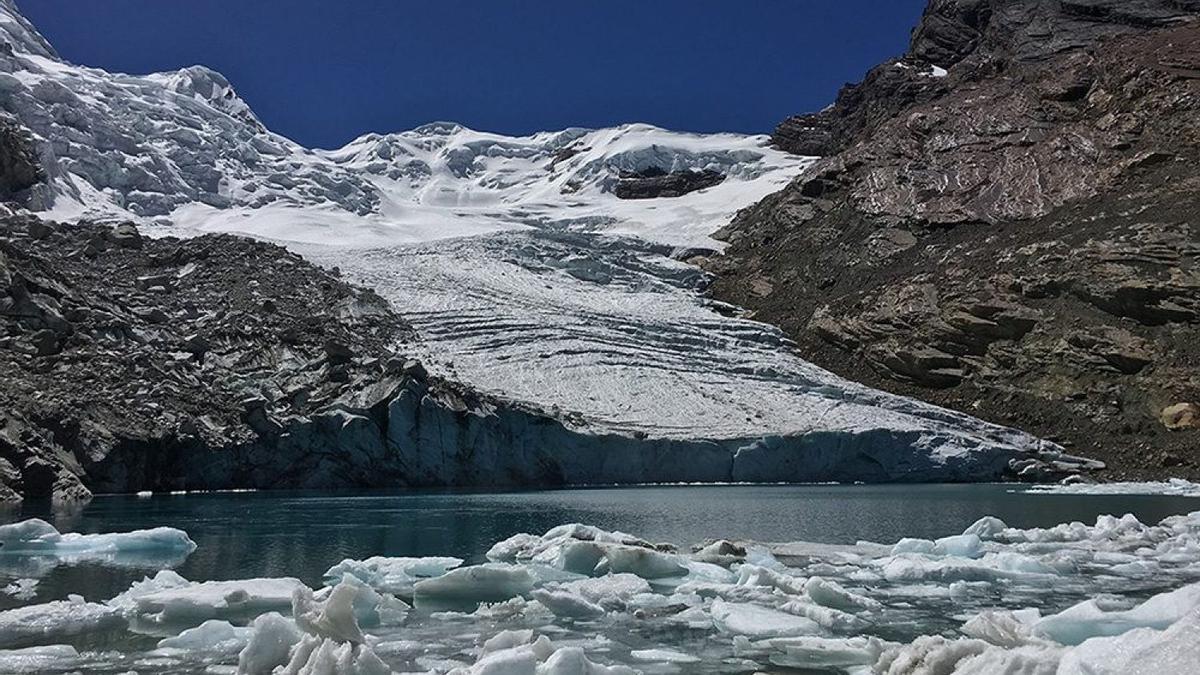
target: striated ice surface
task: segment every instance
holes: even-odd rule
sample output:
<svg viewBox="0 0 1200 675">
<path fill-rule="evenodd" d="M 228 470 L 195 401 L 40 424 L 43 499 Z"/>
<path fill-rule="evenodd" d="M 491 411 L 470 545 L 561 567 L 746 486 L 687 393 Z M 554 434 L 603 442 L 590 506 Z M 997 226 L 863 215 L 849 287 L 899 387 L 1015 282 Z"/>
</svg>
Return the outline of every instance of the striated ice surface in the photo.
<svg viewBox="0 0 1200 675">
<path fill-rule="evenodd" d="M 549 674 L 659 672 L 726 673 L 784 669 L 856 675 L 1079 675 L 1200 673 L 1200 511 L 1147 525 L 1130 515 L 1030 529 L 1010 528 L 997 518 L 982 518 L 959 536 L 847 545 L 718 541 L 688 551 L 579 523 L 513 536 L 488 550 L 489 562 L 461 565 L 458 559 L 374 558 L 342 561 L 320 590 L 288 578 L 193 582 L 165 570 L 103 604 L 73 598 L 0 612 L 0 644 L 20 651 L 0 651 L 0 665 L 12 664 L 11 672 L 127 672 L 153 664 L 154 672 L 369 675 L 393 672 Z M 156 635 L 153 650 L 105 649 L 139 634 Z M 402 575 L 402 584 L 380 571 Z"/>
<path fill-rule="evenodd" d="M 224 76 L 200 65 L 153 75 L 114 74 L 61 61 L 8 0 L 0 1 L 0 26 L 13 53 L 0 55 L 0 107 L 31 129 L 49 181 L 31 196 L 30 208 L 60 219 L 135 219 L 151 234 L 241 233 L 282 243 L 379 291 L 411 320 L 425 339 L 422 355 L 439 373 L 562 420 L 571 431 L 618 440 L 591 444 L 593 456 L 635 446 L 645 456 L 637 470 L 600 472 L 604 476 L 673 481 L 975 480 L 1001 478 L 1012 460 L 1057 448 L 1020 433 L 847 382 L 797 358 L 781 333 L 704 299 L 705 275 L 686 261 L 722 247 L 710 237 L 739 210 L 784 187 L 813 161 L 771 149 L 766 136 L 680 134 L 639 123 L 608 129 L 569 129 L 514 138 L 441 122 L 398 133 L 366 135 L 337 150 L 307 149 L 266 129 Z M 717 171 L 726 177 L 720 184 L 674 198 L 619 200 L 613 189 L 624 174 L 648 171 Z M 680 463 L 680 452 L 698 460 Z"/>
</svg>

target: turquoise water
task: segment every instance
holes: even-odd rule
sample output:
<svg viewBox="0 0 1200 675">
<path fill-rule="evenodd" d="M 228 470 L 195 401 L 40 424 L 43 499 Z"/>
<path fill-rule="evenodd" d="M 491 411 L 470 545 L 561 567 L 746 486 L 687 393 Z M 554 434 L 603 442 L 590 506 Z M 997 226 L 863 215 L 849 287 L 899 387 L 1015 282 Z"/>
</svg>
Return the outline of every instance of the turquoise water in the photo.
<svg viewBox="0 0 1200 675">
<path fill-rule="evenodd" d="M 1045 528 L 1069 521 L 1096 522 L 1097 515 L 1132 513 L 1146 525 L 1200 509 L 1200 499 L 1172 496 L 1128 496 L 1027 493 L 1012 485 L 822 486 L 679 486 L 491 493 L 475 492 L 247 493 L 100 497 L 80 508 L 58 511 L 36 505 L 0 514 L 3 523 L 40 516 L 64 532 L 103 533 L 167 526 L 185 530 L 199 547 L 185 560 L 63 564 L 32 568 L 20 556 L 0 557 L 0 586 L 15 578 L 38 577 L 36 598 L 0 597 L 0 609 L 80 595 L 92 602 L 105 602 L 165 565 L 194 581 L 290 576 L 318 589 L 326 569 L 348 557 L 449 555 L 480 563 L 491 545 L 520 532 L 541 533 L 563 523 L 579 522 L 676 545 L 683 551 L 712 538 L 849 545 L 863 540 L 891 544 L 904 537 L 935 538 L 959 533 L 984 515 L 994 515 L 1016 528 Z M 835 642 L 869 636 L 904 644 L 924 634 L 957 635 L 964 618 L 992 608 L 1060 611 L 1085 599 L 1102 596 L 1126 606 L 1200 580 L 1200 568 L 1184 555 L 1156 561 L 1154 550 L 1188 552 L 1187 543 L 1200 535 L 1193 518 L 1169 528 L 1149 531 L 1138 525 L 1122 533 L 1098 527 L 1081 540 L 1024 545 L 989 542 L 989 546 L 1032 565 L 1059 565 L 1053 573 L 1013 571 L 966 558 L 901 560 L 914 574 L 884 575 L 878 547 L 774 546 L 792 578 L 825 577 L 879 601 L 880 607 L 825 626 L 820 632 Z M 419 604 L 402 623 L 371 628 L 371 641 L 380 656 L 397 672 L 444 671 L 475 662 L 481 641 L 504 630 L 530 629 L 551 637 L 557 645 L 580 645 L 599 662 L 631 665 L 646 673 L 818 672 L 777 667 L 782 653 L 760 645 L 751 649 L 716 626 L 717 600 L 703 600 L 703 586 L 672 595 L 685 578 L 655 579 L 651 585 L 663 604 L 645 598 L 589 619 L 558 618 L 517 597 L 511 613 L 445 613 Z M 71 644 L 80 651 L 38 670 L 20 672 L 187 675 L 235 671 L 239 646 L 229 651 L 216 645 L 170 655 L 155 650 L 158 641 L 193 625 L 135 622 L 66 636 L 48 636 L 37 644 Z M 777 607 L 788 598 L 763 585 L 720 587 L 714 590 L 757 607 Z M 694 655 L 700 662 L 680 669 L 634 656 L 636 650 L 665 650 Z M 1115 562 L 1130 560 L 1147 565 L 1116 574 Z"/>
<path fill-rule="evenodd" d="M 80 509 L 56 512 L 42 505 L 2 513 L 3 522 L 41 516 L 62 531 L 109 532 L 166 526 L 184 529 L 199 547 L 176 571 L 195 581 L 263 577 L 292 576 L 319 587 L 323 572 L 347 557 L 452 555 L 477 563 L 492 544 L 519 532 L 540 533 L 562 523 L 581 522 L 687 548 L 711 538 L 848 543 L 865 540 L 891 544 L 902 537 L 932 538 L 959 533 L 982 515 L 995 515 L 1014 527 L 1046 527 L 1069 521 L 1095 522 L 1096 515 L 1134 513 L 1142 522 L 1155 523 L 1164 517 L 1200 509 L 1199 499 L 1161 496 L 1065 495 L 1025 493 L 1013 485 L 822 486 L 680 486 L 489 493 L 461 492 L 397 492 L 325 493 L 273 492 L 99 497 Z M 152 570 L 120 569 L 83 564 L 56 568 L 41 580 L 39 599 L 55 599 L 71 592 L 99 602 L 120 592 Z M 0 608 L 17 604 L 0 598 Z"/>
</svg>

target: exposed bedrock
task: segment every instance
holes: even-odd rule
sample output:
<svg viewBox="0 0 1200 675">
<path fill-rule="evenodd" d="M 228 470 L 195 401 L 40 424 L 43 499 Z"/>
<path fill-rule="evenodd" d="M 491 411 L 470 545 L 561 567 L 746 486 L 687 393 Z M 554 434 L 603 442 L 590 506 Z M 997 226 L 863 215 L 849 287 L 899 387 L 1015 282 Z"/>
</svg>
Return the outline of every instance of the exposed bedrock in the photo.
<svg viewBox="0 0 1200 675">
<path fill-rule="evenodd" d="M 1200 403 L 1200 181 L 1195 168 L 1200 160 L 1200 3 L 1173 1 L 976 2 L 932 1 L 904 59 L 880 66 L 817 117 L 785 123 L 792 147 L 828 153 L 786 189 L 743 211 L 719 236 L 731 243 L 726 255 L 706 265 L 720 277 L 713 287 L 717 298 L 749 308 L 754 318 L 782 326 L 812 361 L 849 378 L 1030 431 L 1107 461 L 1118 476 L 1200 475 L 1200 437 L 1174 413 Z"/>
<path fill-rule="evenodd" d="M 620 199 L 647 199 L 676 197 L 720 184 L 725 180 L 725 175 L 715 170 L 686 170 L 667 172 L 661 169 L 647 169 L 642 171 L 628 172 L 621 175 L 614 189 L 614 194 Z"/>
</svg>

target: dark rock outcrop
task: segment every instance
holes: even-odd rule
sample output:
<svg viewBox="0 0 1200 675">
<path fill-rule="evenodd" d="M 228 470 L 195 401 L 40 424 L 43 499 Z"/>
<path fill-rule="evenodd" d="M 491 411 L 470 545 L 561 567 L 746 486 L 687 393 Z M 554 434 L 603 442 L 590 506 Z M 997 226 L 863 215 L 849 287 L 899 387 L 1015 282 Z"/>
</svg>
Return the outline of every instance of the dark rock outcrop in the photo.
<svg viewBox="0 0 1200 675">
<path fill-rule="evenodd" d="M 649 169 L 634 173 L 622 174 L 614 189 L 615 196 L 622 199 L 644 199 L 677 197 L 720 184 L 725 180 L 725 175 L 717 171 L 709 170 L 688 170 L 669 172 L 658 169 Z"/>
<path fill-rule="evenodd" d="M 0 118 L 0 201 L 8 202 L 23 201 L 28 190 L 44 180 L 45 175 L 41 167 L 31 138 L 27 130 L 15 122 L 7 119 Z"/>
<path fill-rule="evenodd" d="M 845 85 L 831 107 L 818 113 L 794 116 L 781 123 L 772 137 L 776 145 L 795 154 L 825 156 L 841 152 L 905 109 L 940 98 L 953 89 L 939 74 L 953 68 L 959 80 L 979 81 L 1009 69 L 1054 60 L 1064 54 L 1096 47 L 1103 39 L 1184 23 L 1200 12 L 1200 0 L 931 0 L 913 35 L 910 49 L 904 57 L 881 65 L 870 71 L 861 83 Z M 1083 95 L 1080 83 L 1070 83 L 1060 92 L 1067 97 Z"/>
<path fill-rule="evenodd" d="M 781 325 L 816 363 L 869 384 L 962 410 L 1078 447 L 1114 466 L 1113 475 L 1200 475 L 1200 437 L 1164 410 L 1190 410 L 1200 395 L 1200 191 L 1200 3 L 1185 1 L 933 1 L 903 60 L 876 68 L 863 83 L 843 90 L 835 107 L 816 115 L 787 121 L 776 141 L 793 150 L 827 155 L 785 190 L 742 212 L 720 236 L 731 242 L 726 256 L 709 261 L 716 297 L 748 307 L 756 318 Z"/>
</svg>

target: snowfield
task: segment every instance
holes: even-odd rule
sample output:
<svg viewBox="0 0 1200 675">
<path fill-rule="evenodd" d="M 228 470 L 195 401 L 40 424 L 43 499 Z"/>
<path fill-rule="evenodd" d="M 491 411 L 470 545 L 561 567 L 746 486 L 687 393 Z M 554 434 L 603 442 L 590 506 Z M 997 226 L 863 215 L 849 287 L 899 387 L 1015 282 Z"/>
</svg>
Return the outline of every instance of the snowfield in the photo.
<svg viewBox="0 0 1200 675">
<path fill-rule="evenodd" d="M 277 241 L 378 291 L 416 325 L 425 340 L 422 356 L 441 374 L 553 415 L 574 430 L 642 438 L 732 443 L 735 449 L 773 448 L 770 461 L 746 473 L 754 479 L 814 475 L 853 480 L 862 476 L 802 468 L 838 453 L 868 453 L 872 480 L 994 479 L 1031 457 L 1067 468 L 1080 464 L 1037 439 L 925 404 L 872 391 L 829 374 L 798 358 L 778 330 L 738 317 L 736 308 L 716 306 L 702 295 L 708 278 L 686 260 L 721 248 L 710 236 L 742 208 L 783 187 L 812 161 L 770 148 L 765 136 L 681 134 L 638 123 L 600 130 L 572 129 L 513 138 L 438 122 L 400 133 L 365 135 L 336 150 L 311 150 L 269 131 L 223 76 L 201 66 L 146 76 L 115 74 L 65 63 L 19 14 L 11 0 L 0 0 L 0 32 L 15 49 L 0 56 L 0 104 L 31 130 L 50 179 L 32 195 L 32 208 L 58 219 L 136 220 L 153 236 L 233 232 Z M 721 182 L 680 196 L 621 200 L 614 189 L 632 174 L 687 172 L 720 173 Z"/>
</svg>

